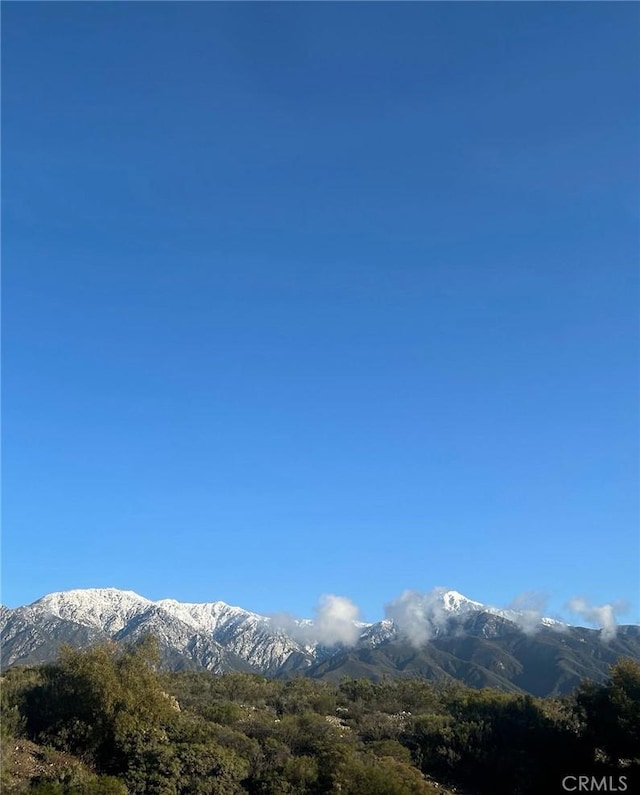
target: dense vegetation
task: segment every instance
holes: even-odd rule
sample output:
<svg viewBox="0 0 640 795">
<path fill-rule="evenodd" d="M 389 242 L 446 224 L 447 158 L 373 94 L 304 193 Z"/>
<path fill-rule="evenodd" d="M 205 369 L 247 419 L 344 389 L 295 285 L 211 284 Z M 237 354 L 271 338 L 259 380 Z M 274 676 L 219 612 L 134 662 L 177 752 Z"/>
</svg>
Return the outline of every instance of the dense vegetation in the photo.
<svg viewBox="0 0 640 795">
<path fill-rule="evenodd" d="M 199 795 L 340 793 L 344 795 L 426 795 L 460 790 L 466 793 L 500 795 L 562 792 L 561 781 L 566 775 L 625 776 L 628 792 L 634 791 L 640 768 L 640 665 L 627 659 L 613 666 L 608 684 L 583 684 L 573 695 L 560 699 L 543 699 L 491 690 L 474 690 L 458 684 L 436 685 L 416 678 L 377 682 L 350 679 L 334 685 L 301 677 L 284 682 L 251 674 L 165 673 L 158 670 L 153 641 L 125 650 L 109 644 L 81 652 L 66 648 L 56 664 L 8 669 L 2 680 L 3 792 L 49 795 Z"/>
</svg>

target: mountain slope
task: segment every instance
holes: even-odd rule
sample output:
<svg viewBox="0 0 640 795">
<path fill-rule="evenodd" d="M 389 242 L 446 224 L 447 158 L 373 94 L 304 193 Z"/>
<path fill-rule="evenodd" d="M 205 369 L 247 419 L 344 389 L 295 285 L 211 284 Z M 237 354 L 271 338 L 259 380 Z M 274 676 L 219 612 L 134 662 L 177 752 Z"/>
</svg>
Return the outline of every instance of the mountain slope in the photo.
<svg viewBox="0 0 640 795">
<path fill-rule="evenodd" d="M 289 669 L 309 666 L 315 658 L 312 651 L 272 626 L 270 618 L 219 602 L 200 604 L 187 604 L 168 599 L 153 602 L 133 592 L 107 588 L 66 591 L 48 595 L 27 606 L 13 610 L 3 607 L 0 616 L 0 630 L 2 634 L 2 666 L 43 661 L 51 658 L 63 643 L 81 647 L 104 640 L 133 641 L 145 634 L 152 634 L 159 640 L 165 661 L 173 667 L 203 667 L 216 672 L 227 670 L 257 670 L 274 675 L 285 662 Z"/>
<path fill-rule="evenodd" d="M 384 676 L 416 676 L 442 680 L 457 679 L 475 687 L 491 686 L 543 696 L 568 691 L 582 678 L 604 680 L 610 664 L 623 655 L 640 660 L 640 626 L 619 627 L 616 637 L 605 640 L 599 630 L 572 627 L 550 619 L 534 618 L 521 612 L 488 607 L 456 592 L 438 589 L 427 595 L 403 595 L 390 612 L 392 617 L 373 624 L 355 624 L 359 637 L 352 647 L 326 647 L 319 642 L 313 621 L 288 619 L 283 622 L 221 602 L 196 604 L 167 599 L 154 602 L 133 592 L 106 588 L 53 593 L 16 610 L 1 607 L 2 666 L 43 662 L 54 659 L 62 643 L 81 648 L 106 640 L 129 644 L 149 634 L 157 638 L 164 664 L 171 669 L 206 669 L 216 673 L 231 671 L 254 671 L 271 677 L 298 674 L 338 681 L 345 676 L 379 679 Z"/>
<path fill-rule="evenodd" d="M 599 631 L 572 627 L 561 633 L 544 628 L 534 635 L 526 635 L 516 627 L 504 628 L 503 634 L 486 637 L 462 626 L 452 635 L 441 635 L 418 648 L 401 639 L 387 641 L 374 648 L 344 649 L 311 667 L 306 675 L 338 683 L 343 677 L 366 678 L 378 681 L 385 677 L 424 677 L 435 680 L 458 680 L 472 687 L 496 687 L 507 691 L 528 693 L 540 696 L 557 695 L 571 691 L 583 678 L 601 682 L 606 680 L 610 665 L 623 656 L 640 660 L 640 628 L 635 626 L 621 627 L 616 638 L 606 643 L 601 642 Z"/>
</svg>

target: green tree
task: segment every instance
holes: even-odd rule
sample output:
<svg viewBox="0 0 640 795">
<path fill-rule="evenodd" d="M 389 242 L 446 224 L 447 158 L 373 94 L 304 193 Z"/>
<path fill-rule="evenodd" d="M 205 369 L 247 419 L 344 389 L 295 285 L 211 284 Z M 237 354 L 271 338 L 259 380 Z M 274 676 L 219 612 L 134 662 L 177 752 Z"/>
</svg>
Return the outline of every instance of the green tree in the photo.
<svg viewBox="0 0 640 795">
<path fill-rule="evenodd" d="M 24 695 L 24 708 L 27 730 L 35 740 L 76 755 L 101 772 L 131 777 L 133 792 L 149 793 L 163 789 L 148 781 L 141 783 L 145 771 L 164 765 L 171 769 L 167 730 L 177 722 L 177 712 L 168 695 L 163 691 L 155 667 L 156 653 L 152 645 L 148 642 L 124 651 L 110 643 L 80 652 L 67 648 L 62 650 L 59 663 L 42 669 L 42 682 Z"/>
<path fill-rule="evenodd" d="M 631 762 L 636 766 L 640 766 L 640 664 L 625 657 L 611 667 L 610 680 L 606 685 L 587 683 L 580 686 L 576 696 L 576 703 L 583 725 L 582 731 L 584 739 L 595 755 L 598 751 L 604 754 L 608 762 L 617 765 L 623 760 Z"/>
</svg>

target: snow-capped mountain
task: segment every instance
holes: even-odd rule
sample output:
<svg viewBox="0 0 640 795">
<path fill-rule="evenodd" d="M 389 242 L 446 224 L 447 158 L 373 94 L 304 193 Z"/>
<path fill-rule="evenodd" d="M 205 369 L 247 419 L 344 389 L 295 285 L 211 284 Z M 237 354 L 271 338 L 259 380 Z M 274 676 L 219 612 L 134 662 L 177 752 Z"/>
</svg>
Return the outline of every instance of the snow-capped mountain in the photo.
<svg viewBox="0 0 640 795">
<path fill-rule="evenodd" d="M 3 620 L 4 646 L 11 645 L 25 623 L 42 629 L 41 643 L 32 638 L 24 649 L 19 644 L 8 657 L 3 656 L 4 664 L 12 664 L 23 657 L 26 650 L 31 656 L 40 645 L 46 645 L 47 635 L 67 634 L 72 630 L 91 641 L 98 638 L 131 640 L 145 633 L 154 634 L 166 647 L 187 657 L 193 657 L 192 648 L 217 644 L 220 648 L 215 655 L 210 647 L 208 656 L 216 662 L 211 667 L 224 669 L 224 652 L 229 653 L 261 672 L 274 673 L 287 662 L 289 669 L 308 666 L 331 652 L 314 638 L 314 623 L 309 620 L 288 619 L 284 629 L 275 619 L 218 601 L 203 603 L 186 603 L 167 598 L 155 602 L 133 592 L 111 588 L 93 588 L 52 593 L 27 606 L 5 612 Z M 425 626 L 426 636 L 433 637 L 451 631 L 453 625 L 476 615 L 497 616 L 517 624 L 519 613 L 486 606 L 453 590 L 438 589 L 413 598 L 410 605 L 413 623 L 420 620 Z M 370 624 L 355 621 L 362 644 L 371 648 L 403 635 L 402 616 Z M 485 621 L 484 634 L 496 634 L 495 623 Z M 57 619 L 56 633 L 51 625 Z"/>
<path fill-rule="evenodd" d="M 42 616 L 49 615 L 111 634 L 114 634 L 123 629 L 133 619 L 153 606 L 153 602 L 133 592 L 109 588 L 95 588 L 97 589 L 74 590 L 53 593 L 43 597 L 26 608 L 31 610 L 33 615 Z"/>
<path fill-rule="evenodd" d="M 102 640 L 131 641 L 145 634 L 153 634 L 175 665 L 177 656 L 183 658 L 184 664 L 191 663 L 217 671 L 237 668 L 239 662 L 252 669 L 269 674 L 277 673 L 284 665 L 289 670 L 308 667 L 331 652 L 313 639 L 313 621 L 287 619 L 285 629 L 280 621 L 218 601 L 203 603 L 184 603 L 170 598 L 154 602 L 133 592 L 111 588 L 93 588 L 52 593 L 27 606 L 11 610 L 3 608 L 1 623 L 3 639 L 3 666 L 23 660 L 49 659 L 54 648 L 66 641 L 82 646 Z M 372 647 L 395 637 L 398 631 L 392 620 L 374 624 L 359 624 L 358 629 L 363 643 Z M 442 607 L 454 616 L 482 609 L 482 605 L 451 591 L 442 594 Z"/>
<path fill-rule="evenodd" d="M 282 622 L 220 601 L 201 603 L 186 603 L 167 598 L 155 602 L 133 592 L 111 588 L 92 588 L 52 593 L 27 606 L 12 611 L 3 607 L 2 626 L 4 648 L 15 645 L 16 638 L 24 633 L 25 627 L 33 625 L 41 630 L 43 637 L 30 639 L 24 648 L 19 643 L 4 661 L 5 665 L 32 654 L 56 635 L 72 632 L 90 642 L 96 639 L 132 640 L 146 633 L 154 634 L 167 648 L 190 657 L 194 647 L 213 643 L 221 647 L 218 654 L 210 654 L 216 661 L 214 668 L 225 667 L 221 662 L 225 651 L 264 673 L 273 673 L 286 663 L 297 668 L 309 665 L 330 652 L 315 640 L 313 621 L 288 619 L 286 629 L 281 626 Z M 452 626 L 473 616 L 498 616 L 516 624 L 521 614 L 514 611 L 496 609 L 470 599 L 453 590 L 437 589 L 430 593 L 411 598 L 412 621 L 422 621 L 431 637 L 449 631 Z M 403 621 L 391 618 L 371 624 L 355 621 L 362 644 L 371 648 L 403 635 Z M 488 633 L 484 620 L 484 635 Z M 495 621 L 491 633 L 495 635 Z"/>
<path fill-rule="evenodd" d="M 238 668 L 238 661 L 244 662 L 241 668 L 251 668 L 267 673 L 274 672 L 287 661 L 308 666 L 314 659 L 312 651 L 272 626 L 271 619 L 221 602 L 190 604 L 167 599 L 154 602 L 133 592 L 109 588 L 98 588 L 52 593 L 27 606 L 11 610 L 4 607 L 0 625 L 3 638 L 3 665 L 10 665 L 24 658 L 40 659 L 42 652 L 47 658 L 49 646 L 59 635 L 63 643 L 68 635 L 80 634 L 89 643 L 108 638 L 119 641 L 134 640 L 146 634 L 153 634 L 167 652 L 184 656 L 185 660 L 215 671 Z M 24 636 L 26 627 L 33 627 L 35 631 L 28 640 Z"/>
<path fill-rule="evenodd" d="M 553 673 L 541 686 L 527 684 L 522 654 L 538 661 L 541 654 L 553 654 L 545 665 L 562 668 L 563 653 L 591 660 L 596 676 L 606 673 L 606 665 L 618 652 L 640 657 L 640 631 L 635 627 L 620 628 L 619 649 L 600 644 L 599 631 L 574 628 L 530 611 L 493 608 L 448 589 L 435 589 L 427 595 L 408 591 L 388 606 L 386 619 L 375 623 L 351 622 L 353 641 L 347 644 L 326 645 L 326 627 L 309 620 L 266 616 L 221 602 L 185 603 L 170 599 L 152 601 L 133 592 L 109 588 L 97 588 L 48 594 L 30 605 L 14 609 L 0 608 L 0 631 L 2 635 L 2 666 L 53 661 L 62 643 L 81 648 L 106 640 L 128 643 L 151 634 L 158 640 L 164 663 L 174 669 L 192 668 L 221 673 L 228 671 L 255 671 L 272 677 L 296 673 L 337 678 L 344 675 L 407 675 L 414 666 L 419 675 L 461 678 L 470 683 L 495 683 L 508 689 L 549 689 L 574 680 L 569 675 Z"/>
</svg>

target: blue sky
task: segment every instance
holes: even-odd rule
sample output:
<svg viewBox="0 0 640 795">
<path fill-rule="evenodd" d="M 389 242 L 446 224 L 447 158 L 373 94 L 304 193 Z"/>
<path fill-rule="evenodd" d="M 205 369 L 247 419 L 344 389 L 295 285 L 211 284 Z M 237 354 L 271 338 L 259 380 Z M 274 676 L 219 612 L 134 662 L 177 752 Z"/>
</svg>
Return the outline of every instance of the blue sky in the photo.
<svg viewBox="0 0 640 795">
<path fill-rule="evenodd" d="M 220 599 L 262 612 L 284 610 L 307 615 L 321 593 L 348 595 L 373 620 L 405 588 L 451 587 L 481 601 L 504 605 L 524 590 L 545 592 L 552 612 L 576 594 L 600 603 L 624 598 L 632 605 L 626 620 L 638 620 L 638 70 L 637 4 L 431 4 L 3 3 L 4 528 L 2 601 L 14 607 L 57 589 L 116 585 L 148 596 L 197 601 Z"/>
</svg>

